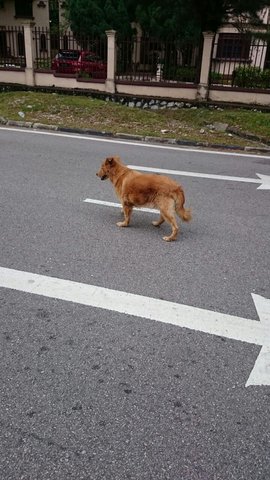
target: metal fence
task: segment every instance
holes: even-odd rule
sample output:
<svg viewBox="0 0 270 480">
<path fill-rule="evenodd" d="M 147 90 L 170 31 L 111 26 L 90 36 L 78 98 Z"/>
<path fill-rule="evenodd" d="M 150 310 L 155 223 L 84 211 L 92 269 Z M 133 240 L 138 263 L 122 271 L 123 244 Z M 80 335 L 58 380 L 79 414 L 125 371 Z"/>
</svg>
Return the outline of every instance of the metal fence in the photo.
<svg viewBox="0 0 270 480">
<path fill-rule="evenodd" d="M 173 39 L 162 40 L 154 38 L 134 37 L 123 40 L 119 40 L 117 44 L 117 66 L 116 77 L 118 81 L 160 82 L 179 83 L 189 83 L 193 84 L 198 82 L 200 65 L 199 56 L 200 49 L 198 43 L 186 43 Z"/>
<path fill-rule="evenodd" d="M 24 32 L 23 27 L 0 27 L 0 68 L 14 68 L 18 69 L 25 68 L 26 64 L 25 51 Z"/>
<path fill-rule="evenodd" d="M 202 46 L 200 42 L 184 42 L 178 39 L 169 39 L 163 40 L 155 38 L 134 36 L 126 39 L 117 38 L 117 57 L 116 78 L 118 82 L 187 85 L 193 86 L 199 82 Z M 270 43 L 269 36 L 258 36 L 254 31 L 246 33 L 228 33 L 222 32 L 216 35 L 214 39 L 209 82 L 211 86 L 243 89 L 247 88 L 269 90 L 270 86 Z M 34 66 L 37 71 L 53 71 L 60 74 L 67 73 L 74 77 L 106 79 L 107 70 L 107 39 L 106 35 L 96 38 L 88 36 L 75 35 L 71 32 L 59 32 L 55 33 L 46 28 L 35 28 L 33 32 L 34 56 Z M 24 31 L 23 27 L 0 27 L 0 69 L 22 69 L 26 67 Z M 86 55 L 83 69 L 78 61 L 80 53 Z M 57 63 L 57 59 L 62 60 Z"/>
<path fill-rule="evenodd" d="M 230 87 L 266 89 L 270 88 L 270 41 L 259 39 L 255 34 L 249 33 L 220 33 L 216 35 L 213 47 L 213 51 L 210 76 L 210 83 L 213 85 Z"/>
<path fill-rule="evenodd" d="M 81 52 L 86 52 L 90 53 L 105 63 L 107 58 L 107 42 L 106 35 L 96 38 L 88 36 L 79 35 L 75 36 L 72 32 L 61 32 L 56 33 L 52 32 L 47 28 L 40 28 L 36 27 L 33 31 L 33 36 L 35 56 L 35 70 L 49 70 L 54 69 L 56 63 L 55 60 L 59 57 L 59 53 L 65 55 L 65 52 L 69 55 L 71 60 L 73 53 L 73 58 L 74 60 L 78 59 Z M 77 74 L 73 70 L 68 68 L 68 62 L 67 60 L 65 70 L 65 63 L 61 62 L 63 73 Z"/>
</svg>

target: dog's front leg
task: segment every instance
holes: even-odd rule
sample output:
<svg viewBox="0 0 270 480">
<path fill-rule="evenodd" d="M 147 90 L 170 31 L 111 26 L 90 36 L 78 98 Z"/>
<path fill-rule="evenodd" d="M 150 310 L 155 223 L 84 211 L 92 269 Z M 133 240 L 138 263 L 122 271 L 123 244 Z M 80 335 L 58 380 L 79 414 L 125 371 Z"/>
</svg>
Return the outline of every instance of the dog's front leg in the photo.
<svg viewBox="0 0 270 480">
<path fill-rule="evenodd" d="M 124 216 L 124 221 L 122 222 L 117 222 L 117 226 L 122 227 L 127 227 L 129 224 L 132 211 L 133 208 L 134 207 L 129 204 L 123 203 L 122 205 Z"/>
</svg>

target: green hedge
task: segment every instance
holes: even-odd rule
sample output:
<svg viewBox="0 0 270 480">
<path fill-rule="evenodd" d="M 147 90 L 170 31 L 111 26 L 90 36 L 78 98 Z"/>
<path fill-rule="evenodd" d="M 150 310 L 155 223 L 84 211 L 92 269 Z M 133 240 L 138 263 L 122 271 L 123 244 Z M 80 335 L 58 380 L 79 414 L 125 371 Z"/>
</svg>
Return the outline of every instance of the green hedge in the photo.
<svg viewBox="0 0 270 480">
<path fill-rule="evenodd" d="M 166 66 L 165 64 L 163 71 L 163 78 L 169 80 L 173 80 L 183 82 L 189 82 L 194 83 L 196 80 L 196 67 L 180 67 Z"/>
<path fill-rule="evenodd" d="M 223 84 L 224 82 L 224 75 L 221 74 L 216 72 L 211 72 L 210 75 L 210 80 L 211 84 Z"/>
<path fill-rule="evenodd" d="M 245 88 L 260 88 L 265 89 L 270 88 L 270 69 L 262 70 L 258 67 L 249 66 L 247 67 L 239 67 L 234 70 L 232 77 L 232 85 L 235 86 Z"/>
</svg>

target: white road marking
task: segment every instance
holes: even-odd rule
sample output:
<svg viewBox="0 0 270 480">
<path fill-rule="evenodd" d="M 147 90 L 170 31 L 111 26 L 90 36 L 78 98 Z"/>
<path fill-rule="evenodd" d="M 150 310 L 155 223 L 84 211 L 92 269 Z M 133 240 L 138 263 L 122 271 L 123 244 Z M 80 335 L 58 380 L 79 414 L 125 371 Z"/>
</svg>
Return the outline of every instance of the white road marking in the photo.
<svg viewBox="0 0 270 480">
<path fill-rule="evenodd" d="M 145 143 L 141 142 L 135 142 L 124 140 L 119 140 L 101 137 L 91 137 L 87 135 L 72 134 L 56 132 L 35 130 L 25 130 L 20 128 L 0 127 L 0 130 L 4 130 L 31 134 L 46 135 L 68 138 L 91 141 L 108 143 L 140 147 L 145 148 L 149 148 L 169 150 L 200 153 L 205 154 L 216 155 L 233 156 L 253 158 L 270 158 L 270 156 L 266 155 L 262 155 L 245 153 L 237 153 L 232 151 L 228 152 L 217 150 L 207 150 L 196 148 L 190 148 L 178 146 Z"/>
<path fill-rule="evenodd" d="M 266 175 L 261 175 L 263 174 L 256 173 L 257 176 L 260 177 L 261 181 L 261 185 L 256 189 L 265 190 L 269 190 L 270 188 L 270 176 Z"/>
<path fill-rule="evenodd" d="M 246 385 L 270 385 L 270 337 L 269 333 L 270 319 L 270 300 L 254 294 L 253 298 L 261 321 L 256 321 L 199 308 L 176 303 L 87 284 L 26 272 L 0 267 L 0 287 L 72 302 L 117 312 L 124 314 L 157 321 L 197 331 L 262 346 L 261 351 Z"/>
<path fill-rule="evenodd" d="M 122 208 L 122 205 L 118 203 L 111 202 L 98 200 L 89 198 L 88 198 L 84 200 L 84 202 L 94 204 L 105 206 L 113 207 L 118 208 Z M 159 213 L 159 211 L 155 209 L 145 208 L 140 208 L 134 207 L 134 210 L 142 211 L 150 213 Z"/>
<path fill-rule="evenodd" d="M 258 295 L 252 294 L 253 299 L 260 321 L 267 328 L 266 335 L 266 340 L 255 363 L 254 367 L 246 383 L 246 386 L 253 385 L 270 385 L 270 300 Z"/>
<path fill-rule="evenodd" d="M 270 385 L 270 346 L 263 346 L 257 358 L 253 369 L 246 383 L 246 387 L 253 385 Z"/>
<path fill-rule="evenodd" d="M 245 177 L 239 177 L 209 174 L 195 172 L 185 171 L 180 171 L 150 167 L 131 165 L 127 165 L 131 168 L 138 171 L 142 171 L 149 172 L 165 174 L 177 175 L 193 177 L 204 178 L 218 180 L 232 181 L 236 182 L 255 183 L 261 185 L 256 189 L 261 189 L 266 190 L 270 189 L 270 176 L 257 173 L 255 174 L 261 179 L 256 179 Z"/>
</svg>

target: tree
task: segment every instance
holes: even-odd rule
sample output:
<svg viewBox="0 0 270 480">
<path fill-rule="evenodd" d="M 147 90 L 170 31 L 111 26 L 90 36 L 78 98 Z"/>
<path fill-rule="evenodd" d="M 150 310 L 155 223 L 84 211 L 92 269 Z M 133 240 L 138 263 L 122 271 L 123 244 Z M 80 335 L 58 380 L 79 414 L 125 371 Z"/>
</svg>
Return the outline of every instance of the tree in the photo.
<svg viewBox="0 0 270 480">
<path fill-rule="evenodd" d="M 136 11 L 137 19 L 147 28 L 151 30 L 152 28 L 164 30 L 175 34 L 178 30 L 182 33 L 183 30 L 194 34 L 194 31 L 211 31 L 216 32 L 223 22 L 227 21 L 229 17 L 233 17 L 237 20 L 242 15 L 260 23 L 258 12 L 266 6 L 270 6 L 270 0 L 170 0 L 147 0 L 138 4 Z"/>
<path fill-rule="evenodd" d="M 131 33 L 131 23 L 127 8 L 126 2 L 122 0 L 68 0 L 66 6 L 66 15 L 71 27 L 75 34 L 98 36 L 104 35 L 106 30 L 114 29 L 123 35 L 127 35 Z"/>
<path fill-rule="evenodd" d="M 237 24 L 237 19 L 243 15 L 253 21 L 260 22 L 258 12 L 266 6 L 270 6 L 270 0 L 196 0 L 192 0 L 189 4 L 193 13 L 195 20 L 202 30 L 207 31 L 212 31 L 216 32 L 223 22 L 228 20 L 229 16 L 235 18 Z"/>
<path fill-rule="evenodd" d="M 266 6 L 270 6 L 270 0 L 165 0 L 138 0 L 68 0 L 66 9 L 68 18 L 73 31 L 87 34 L 102 35 L 106 29 L 114 29 L 123 36 L 131 33 L 131 23 L 136 22 L 140 24 L 144 31 L 151 35 L 163 37 L 170 35 L 180 38 L 193 38 L 203 31 L 216 31 L 225 20 L 230 16 L 237 18 L 243 14 L 258 21 L 257 12 Z"/>
<path fill-rule="evenodd" d="M 166 38 L 169 36 L 181 39 L 183 40 L 198 37 L 201 31 L 194 20 L 194 16 L 191 14 L 188 6 L 186 0 L 167 0 L 166 3 L 162 0 L 146 1 L 137 5 L 135 12 L 136 20 L 141 26 L 145 33 L 162 38 Z"/>
</svg>

